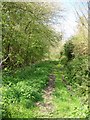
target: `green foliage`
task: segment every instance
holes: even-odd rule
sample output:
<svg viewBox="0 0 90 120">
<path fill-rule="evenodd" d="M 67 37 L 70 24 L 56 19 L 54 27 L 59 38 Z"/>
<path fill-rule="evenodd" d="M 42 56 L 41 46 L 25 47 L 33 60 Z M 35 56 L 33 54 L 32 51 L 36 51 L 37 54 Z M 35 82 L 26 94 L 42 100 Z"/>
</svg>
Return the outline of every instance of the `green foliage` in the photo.
<svg viewBox="0 0 90 120">
<path fill-rule="evenodd" d="M 80 57 L 76 57 L 72 60 L 68 62 L 67 61 L 67 65 L 63 60 L 63 57 L 62 59 L 58 64 L 56 67 L 54 74 L 56 75 L 55 88 L 55 90 L 53 94 L 53 102 L 56 107 L 55 107 L 56 109 L 53 114 L 53 117 L 62 118 L 69 118 L 67 117 L 74 118 L 85 118 L 88 114 L 89 116 L 88 103 L 88 72 L 88 57 L 86 56 L 78 56 Z M 66 80 L 67 86 L 63 82 L 63 75 L 65 80 Z M 70 88 L 68 91 L 68 86 L 70 86 Z"/>
<path fill-rule="evenodd" d="M 89 81 L 88 74 L 89 76 L 88 63 L 88 46 L 87 31 L 81 23 L 81 21 L 79 21 L 79 23 L 78 34 L 77 32 L 75 36 L 73 36 L 69 41 L 68 40 L 64 46 L 64 49 L 65 55 L 68 59 L 68 61 L 65 57 L 61 57 L 61 58 L 60 62 L 62 66 L 63 63 L 62 69 L 61 76 L 64 76 L 64 78 L 71 87 L 72 85 L 72 89 L 71 91 L 73 90 L 75 97 L 78 97 L 81 103 L 81 104 L 78 109 L 78 107 L 75 109 L 71 111 L 73 111 L 70 116 L 72 117 L 77 116 L 75 115 L 86 117 L 84 116 L 89 116 L 90 109 L 89 111 L 88 108 L 88 93 Z M 83 18 L 81 19 L 85 24 L 86 26 L 86 24 Z M 80 112 L 83 111 L 82 113 Z M 64 62 L 65 61 L 67 62 Z M 78 102 L 79 104 L 79 101 Z M 84 107 L 81 107 L 82 106 Z"/>
<path fill-rule="evenodd" d="M 89 79 L 88 60 L 87 47 L 88 45 L 86 39 L 81 37 L 82 35 L 83 37 L 82 33 L 80 33 L 70 39 L 72 40 L 67 41 L 65 45 L 64 46 L 64 51 L 63 49 L 64 54 L 61 55 L 59 63 L 56 68 L 57 69 L 55 73 L 57 77 L 56 84 L 56 86 L 54 94 L 54 100 L 55 104 L 57 107 L 56 111 L 54 116 L 60 117 L 66 117 L 70 116 L 71 118 L 73 117 L 77 118 L 77 116 L 80 117 L 89 117 L 90 110 L 88 108 L 88 95 Z M 68 91 L 67 87 L 70 86 L 70 88 Z M 64 78 L 65 82 L 66 81 L 65 83 L 62 82 Z M 68 109 L 68 111 L 65 115 L 65 110 L 66 112 Z M 72 95 L 70 98 L 70 94 Z M 67 86 L 65 84 L 66 82 Z M 66 93 L 64 92 L 67 91 Z M 69 103 L 70 100 L 70 105 Z M 73 53 L 75 54 L 72 54 Z M 60 113 L 62 114 L 59 114 Z"/>
<path fill-rule="evenodd" d="M 73 41 L 69 41 L 65 43 L 67 44 L 64 45 L 64 48 L 65 54 L 68 59 L 68 61 L 72 59 L 73 57 L 74 59 L 74 53 L 73 52 L 74 46 L 72 42 Z"/>
<path fill-rule="evenodd" d="M 71 39 L 74 45 L 74 50 L 75 56 L 79 57 L 78 56 L 88 55 L 88 29 L 86 29 L 86 26 L 88 28 L 88 24 L 85 18 L 84 17 L 80 17 L 82 18 L 79 18 L 78 25 L 78 30 L 76 34 L 77 35 L 74 35 Z"/>
<path fill-rule="evenodd" d="M 2 51 L 3 59 L 5 59 L 8 55 L 8 59 L 4 62 L 4 67 L 14 68 L 16 67 L 20 67 L 34 63 L 40 61 L 46 57 L 49 51 L 49 47 L 56 41 L 57 41 L 57 37 L 54 31 L 51 30 L 48 26 L 44 24 L 47 17 L 47 21 L 50 14 L 50 10 L 49 7 L 45 8 L 45 6 L 40 4 L 31 2 L 32 3 L 10 2 L 3 2 L 2 5 Z"/>
<path fill-rule="evenodd" d="M 45 61 L 34 65 L 31 66 L 33 67 L 26 67 L 20 70 L 18 70 L 14 73 L 12 74 L 10 73 L 6 75 L 6 73 L 3 73 L 3 84 L 2 88 L 3 98 L 2 105 L 3 103 L 3 117 L 20 117 L 23 113 L 24 116 L 26 113 L 24 113 L 25 111 L 29 112 L 26 116 L 28 115 L 30 119 L 29 113 L 31 116 L 30 111 L 32 114 L 32 111 L 30 110 L 34 109 L 36 101 L 42 101 L 42 90 L 44 89 L 48 82 L 48 76 L 52 69 L 56 63 L 56 62 L 49 61 Z M 17 110 L 20 106 L 20 109 L 25 109 L 21 113 L 19 112 L 21 111 Z M 17 116 L 18 113 L 19 116 Z M 16 116 L 15 115 L 16 113 Z M 24 117 L 25 119 L 25 116 Z"/>
<path fill-rule="evenodd" d="M 2 43 L 3 47 L 1 56 L 3 56 L 3 59 L 8 58 L 4 61 L 3 80 L 3 85 L 0 89 L 3 93 L 2 98 L 1 104 L 3 109 L 2 110 L 3 118 L 29 118 L 38 117 L 35 112 L 36 110 L 39 111 L 36 106 L 36 102 L 44 102 L 42 97 L 43 93 L 43 89 L 45 88 L 48 83 L 49 77 L 48 77 L 51 72 L 56 76 L 55 85 L 55 90 L 53 93 L 53 103 L 56 107 L 54 113 L 52 113 L 52 117 L 62 118 L 66 117 L 77 118 L 77 117 L 81 118 L 88 117 L 90 114 L 88 110 L 88 89 L 89 85 L 88 76 L 88 61 L 86 33 L 85 28 L 83 31 L 83 26 L 80 27 L 77 35 L 71 38 L 71 40 L 67 41 L 64 47 L 64 51 L 62 50 L 59 61 L 46 61 L 40 62 L 48 58 L 46 57 L 51 54 L 51 58 L 58 57 L 59 50 L 56 50 L 57 45 L 59 42 L 57 44 L 58 37 L 45 23 L 50 16 L 51 8 L 47 7 L 40 3 L 35 3 L 31 2 L 31 3 L 7 2 L 3 2 L 2 5 Z M 63 81 L 64 78 L 67 84 Z M 84 37 L 85 32 L 85 40 L 82 36 Z M 52 55 L 50 52 L 53 50 Z M 67 89 L 69 87 L 72 89 Z"/>
<path fill-rule="evenodd" d="M 3 78 L 3 85 L 2 90 L 4 94 L 3 95 L 3 117 L 9 117 L 25 118 L 26 115 L 26 118 L 35 117 L 39 117 L 32 111 L 39 111 L 38 108 L 35 107 L 35 103 L 39 101 L 43 102 L 42 101 L 42 91 L 45 87 L 47 84 L 48 80 L 48 76 L 52 69 L 54 70 L 53 73 L 54 73 L 56 77 L 55 84 L 55 90 L 53 93 L 53 103 L 56 107 L 55 108 L 54 114 L 53 112 L 52 117 L 62 118 L 64 117 L 77 118 L 85 117 L 89 115 L 88 108 L 88 91 L 87 87 L 88 83 L 87 78 L 88 78 L 87 73 L 87 57 L 85 56 L 80 56 L 79 58 L 75 58 L 71 61 L 65 66 L 61 61 L 47 61 L 41 62 L 30 67 L 26 67 L 20 70 L 20 69 L 13 73 L 12 74 L 8 73 L 6 77 L 6 73 L 3 74 L 5 74 Z M 69 91 L 62 81 L 62 75 L 66 79 L 68 83 L 71 87 L 72 88 L 71 91 Z M 71 95 L 72 93 L 72 97 Z"/>
</svg>

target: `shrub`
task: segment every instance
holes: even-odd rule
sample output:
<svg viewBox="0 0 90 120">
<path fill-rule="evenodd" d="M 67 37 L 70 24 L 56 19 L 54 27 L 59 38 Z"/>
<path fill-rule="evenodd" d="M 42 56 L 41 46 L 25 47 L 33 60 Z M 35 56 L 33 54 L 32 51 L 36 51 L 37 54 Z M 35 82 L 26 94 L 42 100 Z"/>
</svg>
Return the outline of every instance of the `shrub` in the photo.
<svg viewBox="0 0 90 120">
<path fill-rule="evenodd" d="M 73 51 L 74 49 L 74 43 L 73 45 L 72 41 L 70 41 L 66 42 L 66 44 L 64 46 L 64 50 L 65 54 L 68 59 L 68 61 L 74 58 L 75 56 Z"/>
</svg>

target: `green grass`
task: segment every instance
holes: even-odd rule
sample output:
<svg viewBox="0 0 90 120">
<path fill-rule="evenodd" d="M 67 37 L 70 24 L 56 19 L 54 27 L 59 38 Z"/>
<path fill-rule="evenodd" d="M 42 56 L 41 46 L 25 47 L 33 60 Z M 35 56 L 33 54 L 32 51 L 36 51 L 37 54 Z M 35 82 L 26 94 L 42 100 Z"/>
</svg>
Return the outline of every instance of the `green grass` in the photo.
<svg viewBox="0 0 90 120">
<path fill-rule="evenodd" d="M 16 71 L 13 74 L 4 72 L 3 75 L 3 84 L 2 88 L 3 94 L 3 117 L 9 117 L 14 118 L 12 117 L 19 118 L 23 118 L 21 117 L 28 118 L 34 117 L 34 113 L 33 110 L 38 108 L 35 107 L 35 103 L 39 101 L 43 101 L 42 94 L 42 90 L 44 89 L 48 82 L 48 77 L 51 72 L 53 68 L 57 62 L 51 61 L 43 61 L 45 62 L 38 63 L 38 64 L 23 68 Z"/>
<path fill-rule="evenodd" d="M 76 58 L 70 62 L 65 66 L 61 61 L 44 61 L 34 65 L 28 67 L 22 68 L 24 69 L 19 69 L 12 73 L 6 72 L 3 73 L 3 85 L 1 89 L 3 93 L 3 99 L 2 103 L 3 107 L 3 117 L 16 118 L 35 118 L 40 117 L 40 114 L 38 117 L 38 114 L 39 108 L 35 106 L 35 103 L 39 101 L 43 103 L 43 97 L 42 99 L 43 90 L 46 86 L 48 82 L 49 78 L 49 74 L 53 72 L 53 73 L 56 77 L 55 84 L 55 89 L 53 93 L 53 104 L 55 107 L 55 109 L 53 113 L 48 114 L 47 118 L 48 117 L 57 118 L 84 118 L 86 117 L 88 112 L 86 95 L 81 94 L 83 93 L 82 90 L 86 93 L 84 89 L 84 86 L 86 90 L 86 87 L 84 83 L 86 81 L 87 77 L 85 74 L 86 69 L 85 62 L 84 63 L 82 62 L 86 60 Z M 69 82 L 72 87 L 72 91 L 68 91 L 66 87 L 62 81 L 62 75 L 64 75 L 66 80 Z M 82 73 L 83 76 L 82 76 L 85 80 L 82 85 L 81 87 L 80 84 L 79 86 L 77 74 L 79 77 Z M 71 77 L 70 74 L 70 69 L 72 70 L 71 73 Z M 75 74 L 75 76 L 72 75 Z M 82 89 L 80 88 L 83 87 Z M 42 118 L 42 113 L 41 115 Z M 80 94 L 79 92 L 80 90 Z M 72 97 L 71 95 L 72 93 Z M 85 101 L 84 99 L 85 97 Z"/>
<path fill-rule="evenodd" d="M 75 96 L 75 91 L 73 96 L 71 96 L 71 94 L 67 89 L 62 82 L 62 80 L 61 80 L 59 72 L 57 72 L 56 77 L 57 78 L 55 84 L 55 90 L 53 94 L 53 102 L 55 107 L 56 105 L 56 109 L 53 115 L 53 117 L 58 118 L 85 118 L 86 116 L 86 112 L 88 111 L 87 106 L 88 105 L 82 105 L 82 103 L 80 99 L 76 94 Z"/>
<path fill-rule="evenodd" d="M 87 56 L 80 56 L 75 58 L 71 61 L 66 64 L 68 65 L 66 65 L 62 62 L 63 60 L 59 62 L 59 63 L 56 67 L 54 74 L 56 75 L 55 88 L 55 92 L 53 94 L 53 101 L 56 107 L 55 114 L 54 112 L 53 117 L 60 118 L 85 118 L 87 116 L 88 112 L 88 97 L 87 99 L 88 94 L 87 90 L 88 86 L 87 88 L 88 75 L 86 74 L 87 68 Z M 66 81 L 69 83 L 72 88 L 72 90 L 71 91 L 67 90 L 67 89 L 62 81 L 62 76 L 64 76 Z M 71 95 L 72 93 L 72 97 Z"/>
</svg>

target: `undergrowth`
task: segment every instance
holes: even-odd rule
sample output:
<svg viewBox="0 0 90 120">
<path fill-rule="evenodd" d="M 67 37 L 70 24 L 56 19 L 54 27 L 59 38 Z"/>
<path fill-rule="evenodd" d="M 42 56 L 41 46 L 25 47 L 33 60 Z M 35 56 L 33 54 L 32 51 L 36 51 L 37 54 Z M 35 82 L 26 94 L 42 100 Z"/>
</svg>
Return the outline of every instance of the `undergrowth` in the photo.
<svg viewBox="0 0 90 120">
<path fill-rule="evenodd" d="M 38 107 L 36 107 L 35 103 L 39 101 L 43 102 L 42 93 L 43 95 L 43 90 L 47 85 L 49 78 L 49 74 L 53 72 L 53 73 L 56 77 L 55 84 L 55 89 L 53 93 L 53 105 L 55 106 L 55 110 L 54 111 L 50 117 L 55 118 L 84 118 L 88 116 L 89 115 L 88 106 L 88 75 L 87 60 L 87 56 L 79 56 L 81 57 L 76 57 L 70 61 L 66 61 L 68 60 L 64 57 L 58 61 L 44 61 L 40 63 L 33 65 L 30 67 L 26 67 L 22 69 L 17 70 L 11 74 L 11 73 L 3 71 L 3 85 L 1 89 L 2 89 L 3 95 L 3 99 L 2 103 L 3 109 L 2 111 L 4 119 L 5 118 L 37 118 L 38 116 L 35 111 L 39 111 Z M 65 78 L 66 84 L 63 81 L 63 77 Z M 68 91 L 68 86 L 71 89 L 69 90 Z"/>
<path fill-rule="evenodd" d="M 58 65 L 57 65 L 55 70 L 54 73 L 56 76 L 55 86 L 55 90 L 53 94 L 53 103 L 55 104 L 56 108 L 55 113 L 54 111 L 53 117 L 60 118 L 85 118 L 87 117 L 89 112 L 88 109 L 88 77 L 88 66 L 87 62 L 88 62 L 87 56 L 79 56 L 81 57 L 77 57 L 70 61 L 66 64 L 65 57 L 61 59 Z M 64 83 L 63 81 L 64 78 Z"/>
<path fill-rule="evenodd" d="M 3 117 L 20 118 L 29 118 L 34 117 L 34 113 L 33 110 L 38 108 L 35 108 L 35 104 L 37 101 L 41 101 L 43 100 L 42 95 L 42 90 L 44 89 L 48 82 L 48 77 L 52 69 L 56 63 L 57 62 L 51 61 L 45 61 L 40 63 L 30 66 L 32 67 L 26 67 L 22 69 L 15 71 L 16 72 L 12 74 L 10 73 L 3 72 L 3 85 L 1 89 L 2 89 L 3 95 L 3 102 L 2 104 L 3 108 L 2 112 Z"/>
</svg>

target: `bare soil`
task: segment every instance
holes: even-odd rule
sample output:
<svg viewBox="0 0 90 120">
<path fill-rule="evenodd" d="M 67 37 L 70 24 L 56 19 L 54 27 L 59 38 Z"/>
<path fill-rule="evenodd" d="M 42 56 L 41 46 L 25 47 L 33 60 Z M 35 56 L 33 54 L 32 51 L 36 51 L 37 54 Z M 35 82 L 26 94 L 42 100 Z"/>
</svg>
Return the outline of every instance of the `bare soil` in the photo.
<svg viewBox="0 0 90 120">
<path fill-rule="evenodd" d="M 52 99 L 52 94 L 54 90 L 55 84 L 55 75 L 51 74 L 49 76 L 49 80 L 48 84 L 44 90 L 43 92 L 43 96 L 44 102 L 42 103 L 43 102 L 38 102 L 35 104 L 39 107 L 39 111 L 38 116 L 41 117 L 46 117 L 50 116 L 48 117 L 52 116 L 53 113 L 55 109 L 55 105 L 54 107 Z"/>
</svg>

